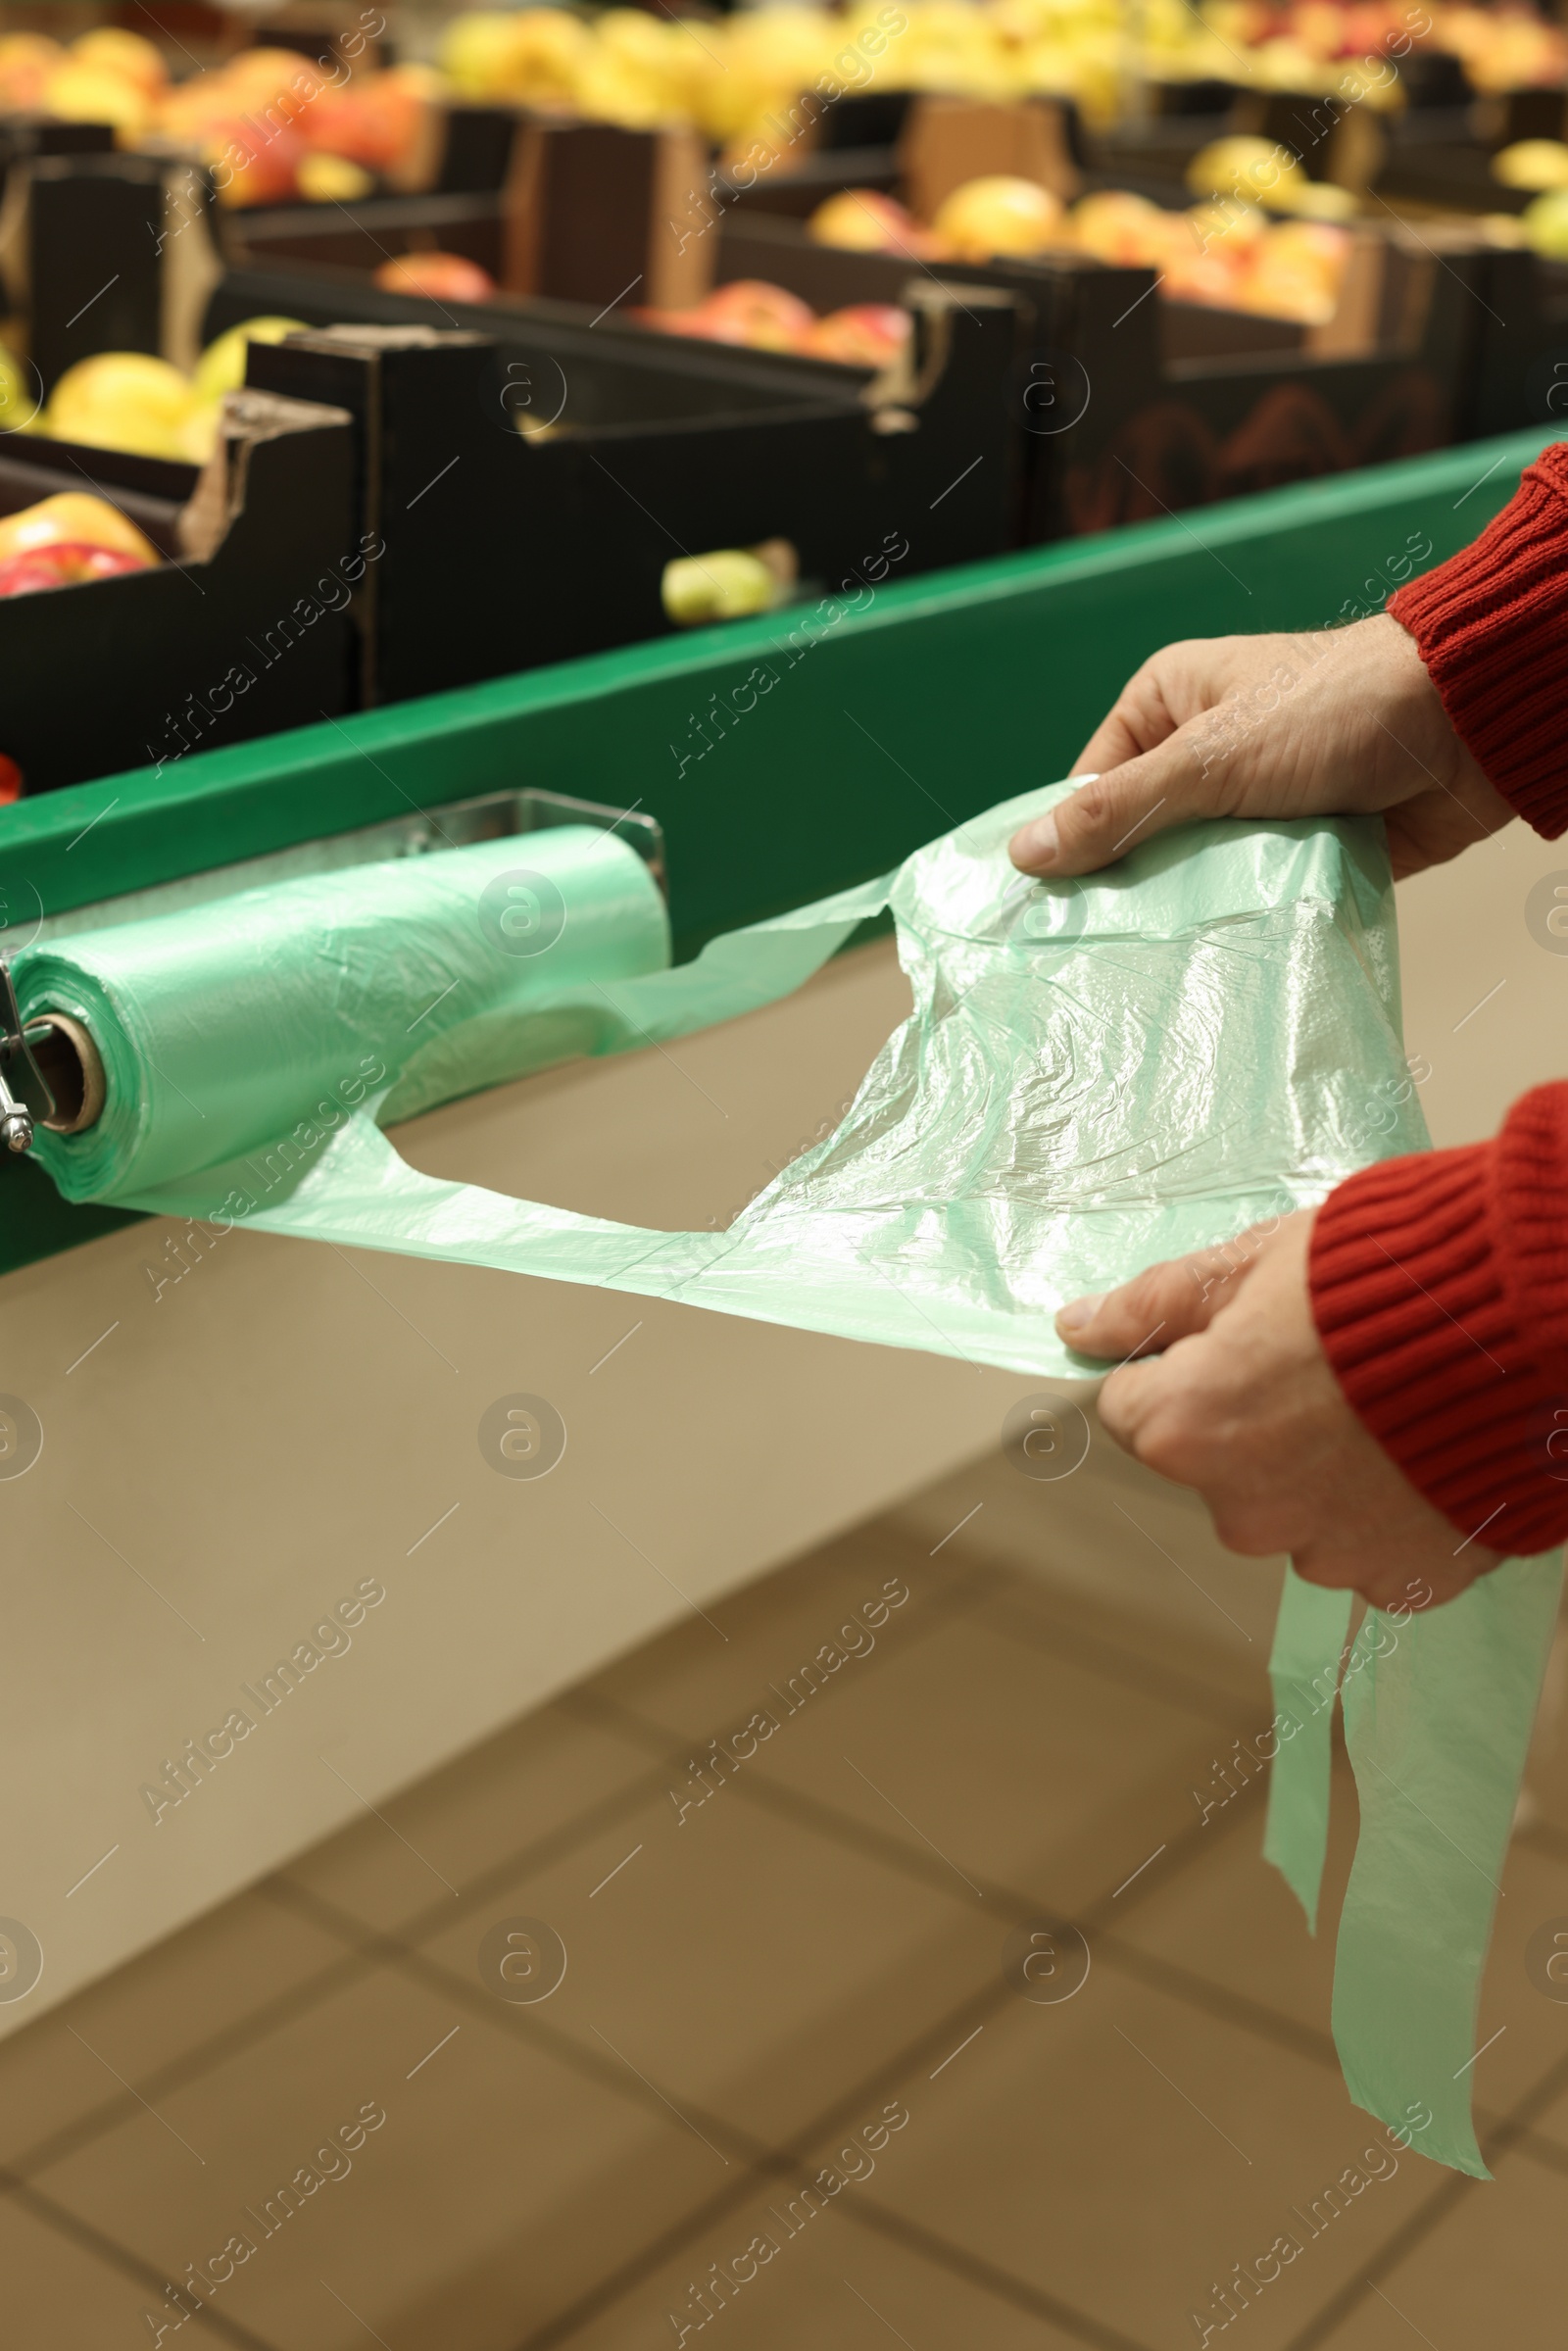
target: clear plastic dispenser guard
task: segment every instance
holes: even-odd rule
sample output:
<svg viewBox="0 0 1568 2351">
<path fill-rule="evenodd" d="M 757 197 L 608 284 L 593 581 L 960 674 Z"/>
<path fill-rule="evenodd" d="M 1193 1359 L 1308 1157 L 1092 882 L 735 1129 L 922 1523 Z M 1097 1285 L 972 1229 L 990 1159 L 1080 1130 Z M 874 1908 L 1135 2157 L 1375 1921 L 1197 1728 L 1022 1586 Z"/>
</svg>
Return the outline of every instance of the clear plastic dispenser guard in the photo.
<svg viewBox="0 0 1568 2351">
<path fill-rule="evenodd" d="M 1009 833 L 1071 786 L 1026 794 L 954 830 L 876 882 L 713 941 L 694 962 L 671 968 L 665 910 L 649 869 L 617 836 L 573 826 L 316 876 L 28 949 L 14 969 L 24 1014 L 64 1009 L 90 1029 L 106 1066 L 106 1105 L 97 1126 L 74 1137 L 40 1133 L 37 1150 L 65 1196 L 622 1290 L 1075 1382 L 1095 1376 L 1054 1334 L 1056 1305 L 1325 1193 L 1366 1159 L 1429 1147 L 1402 1059 L 1393 888 L 1377 822 L 1200 823 L 1152 839 L 1103 876 L 1053 885 L 1021 880 L 1004 856 Z M 1341 1689 L 1362 1823 L 1340 1930 L 1333 2025 L 1350 2095 L 1426 2155 L 1485 2177 L 1469 2111 L 1478 1984 L 1562 1573 L 1556 1556 L 1508 1562 L 1447 1606 L 1367 1616 L 1347 1658 L 1349 1599 L 1287 1578 L 1273 1659 L 1276 1749 L 1266 1847 L 1314 1918 L 1327 1824 L 1331 1712 Z M 783 997 L 889 906 L 915 1008 L 877 1056 L 838 1131 L 795 1161 L 721 1234 L 637 1230 L 415 1173 L 382 1132 L 392 1121 L 564 1058 L 663 1043 Z"/>
</svg>

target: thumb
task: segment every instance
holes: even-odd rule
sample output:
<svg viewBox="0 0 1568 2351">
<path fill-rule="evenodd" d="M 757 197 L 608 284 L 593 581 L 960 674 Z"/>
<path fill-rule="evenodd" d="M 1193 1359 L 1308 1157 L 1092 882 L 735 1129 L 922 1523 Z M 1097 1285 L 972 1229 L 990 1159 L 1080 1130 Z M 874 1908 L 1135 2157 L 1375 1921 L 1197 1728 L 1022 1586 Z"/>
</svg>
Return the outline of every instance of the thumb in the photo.
<svg viewBox="0 0 1568 2351">
<path fill-rule="evenodd" d="M 1222 813 L 1219 783 L 1193 733 L 1183 727 L 1156 748 L 1082 784 L 1048 812 L 1024 825 L 1008 845 L 1012 863 L 1026 873 L 1067 876 L 1095 871 L 1153 835 L 1196 816 Z"/>
</svg>

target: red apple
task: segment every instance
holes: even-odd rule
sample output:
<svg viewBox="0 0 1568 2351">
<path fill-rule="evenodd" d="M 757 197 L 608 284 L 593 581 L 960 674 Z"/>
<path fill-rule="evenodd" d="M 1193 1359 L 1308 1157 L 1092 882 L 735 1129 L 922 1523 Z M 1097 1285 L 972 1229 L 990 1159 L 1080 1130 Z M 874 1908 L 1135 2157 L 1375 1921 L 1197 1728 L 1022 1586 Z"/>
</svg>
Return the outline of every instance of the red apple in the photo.
<svg viewBox="0 0 1568 2351">
<path fill-rule="evenodd" d="M 807 355 L 854 366 L 883 367 L 901 352 L 907 342 L 910 324 L 909 314 L 895 305 L 865 304 L 843 308 L 814 320 L 796 347 Z"/>
<path fill-rule="evenodd" d="M 123 551 L 77 542 L 60 542 L 32 549 L 0 563 L 0 599 L 146 569 L 150 567 L 144 560 Z"/>
<path fill-rule="evenodd" d="M 436 251 L 420 251 L 394 257 L 376 267 L 373 276 L 376 286 L 395 293 L 424 296 L 439 302 L 479 303 L 487 301 L 496 291 L 495 282 L 479 265 L 462 256 Z"/>
<path fill-rule="evenodd" d="M 787 290 L 766 281 L 741 279 L 716 287 L 698 308 L 707 333 L 711 339 L 755 348 L 786 351 L 798 348 L 802 337 L 816 323 L 809 306 Z"/>
<path fill-rule="evenodd" d="M 335 88 L 324 89 L 307 106 L 300 118 L 299 129 L 310 146 L 350 159 L 380 174 L 392 173 L 411 160 L 424 131 L 430 97 L 415 77 L 394 71 Z"/>
</svg>

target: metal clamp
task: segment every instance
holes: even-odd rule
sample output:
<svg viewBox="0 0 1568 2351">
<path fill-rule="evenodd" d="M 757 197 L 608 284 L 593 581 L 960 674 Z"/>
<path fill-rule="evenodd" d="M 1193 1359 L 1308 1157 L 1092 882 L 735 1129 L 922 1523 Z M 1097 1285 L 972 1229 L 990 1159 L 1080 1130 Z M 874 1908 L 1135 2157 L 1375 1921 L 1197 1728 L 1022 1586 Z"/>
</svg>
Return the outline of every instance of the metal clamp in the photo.
<svg viewBox="0 0 1568 2351">
<path fill-rule="evenodd" d="M 35 1123 L 48 1123 L 57 1116 L 56 1101 L 34 1057 L 33 1046 L 49 1036 L 50 1023 L 38 1022 L 24 1026 L 7 963 L 0 957 L 0 1144 L 13 1152 L 24 1152 L 32 1147 Z"/>
</svg>

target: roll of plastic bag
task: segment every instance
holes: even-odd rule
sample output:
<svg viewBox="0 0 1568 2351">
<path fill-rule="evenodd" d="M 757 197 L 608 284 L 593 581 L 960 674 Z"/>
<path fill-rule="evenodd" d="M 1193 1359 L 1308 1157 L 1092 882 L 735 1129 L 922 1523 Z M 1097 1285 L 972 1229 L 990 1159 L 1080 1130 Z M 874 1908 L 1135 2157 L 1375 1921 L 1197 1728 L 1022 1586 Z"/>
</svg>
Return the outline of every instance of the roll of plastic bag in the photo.
<svg viewBox="0 0 1568 2351">
<path fill-rule="evenodd" d="M 27 951 L 14 968 L 24 1015 L 64 1009 L 90 1028 L 106 1064 L 106 1108 L 93 1131 L 38 1137 L 38 1153 L 67 1197 L 583 1283 L 1080 1382 L 1103 1369 L 1071 1354 L 1052 1327 L 1060 1302 L 1304 1204 L 1371 1158 L 1428 1147 L 1400 1043 L 1393 891 L 1379 823 L 1192 824 L 1140 845 L 1109 872 L 1060 884 L 1021 880 L 1004 856 L 1009 833 L 1072 787 L 1029 793 L 956 828 L 876 882 L 714 941 L 693 963 L 670 969 L 663 909 L 648 871 L 621 841 L 574 828 L 321 876 Z M 1351 2093 L 1427 2155 L 1479 2172 L 1463 2068 L 1439 2081 L 1476 2005 L 1480 1970 L 1560 1571 L 1558 1560 L 1509 1562 L 1369 1666 L 1347 1711 L 1371 1830 L 1342 1924 L 1334 2018 Z M 837 1132 L 791 1163 L 723 1233 L 663 1233 L 615 1224 L 416 1174 L 381 1131 L 396 1118 L 567 1056 L 664 1043 L 786 995 L 884 906 L 893 912 L 914 1010 L 877 1055 Z M 1278 1752 L 1268 1849 L 1313 1912 L 1327 1821 L 1328 1736 L 1323 1722 Z M 1346 1610 L 1289 1579 L 1275 1662 L 1278 1704 L 1340 1685 Z M 1418 1813 L 1474 1865 L 1461 1902 Z"/>
<path fill-rule="evenodd" d="M 662 893 L 645 863 L 619 837 L 577 825 L 268 885 L 201 906 L 27 950 L 14 976 L 27 1005 L 69 1012 L 90 1031 L 105 1066 L 105 1107 L 96 1125 L 73 1137 L 40 1132 L 37 1152 L 69 1200 L 125 1200 L 242 1151 L 274 1150 L 302 1127 L 326 1133 L 368 1100 L 391 1117 L 597 1048 L 612 1023 L 594 984 L 667 966 L 670 936 Z"/>
</svg>

